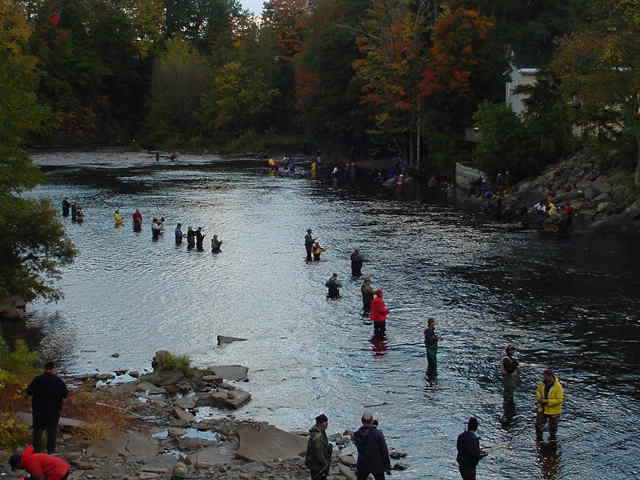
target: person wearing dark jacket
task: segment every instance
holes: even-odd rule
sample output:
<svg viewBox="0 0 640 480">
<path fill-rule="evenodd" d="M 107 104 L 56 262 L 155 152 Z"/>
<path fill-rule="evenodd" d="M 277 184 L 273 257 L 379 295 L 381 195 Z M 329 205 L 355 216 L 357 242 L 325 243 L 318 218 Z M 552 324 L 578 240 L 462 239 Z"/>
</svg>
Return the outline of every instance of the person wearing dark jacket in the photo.
<svg viewBox="0 0 640 480">
<path fill-rule="evenodd" d="M 206 235 L 202 232 L 202 227 L 198 227 L 197 231 L 195 232 L 196 240 L 196 247 L 198 251 L 203 251 L 203 242 Z"/>
<path fill-rule="evenodd" d="M 468 422 L 468 426 L 467 430 L 459 435 L 457 441 L 457 461 L 459 465 L 459 470 L 463 480 L 476 480 L 476 468 L 479 462 L 487 453 L 480 449 L 479 439 L 476 433 L 478 426 L 478 422 L 475 417 L 471 417 Z"/>
<path fill-rule="evenodd" d="M 178 223 L 175 230 L 175 242 L 176 246 L 178 246 L 182 244 L 183 237 L 183 233 L 181 229 L 182 225 L 181 223 Z"/>
<path fill-rule="evenodd" d="M 333 447 L 329 442 L 326 433 L 326 429 L 328 425 L 328 419 L 326 415 L 322 414 L 316 417 L 316 424 L 310 429 L 306 455 L 305 458 L 305 464 L 310 471 L 312 480 L 325 480 L 329 473 Z"/>
<path fill-rule="evenodd" d="M 71 205 L 67 197 L 65 197 L 62 202 L 62 214 L 64 217 L 68 217 L 69 216 L 70 206 Z"/>
<path fill-rule="evenodd" d="M 437 358 L 438 342 L 443 337 L 436 335 L 435 331 L 436 321 L 432 318 L 428 318 L 427 327 L 424 331 L 424 342 L 426 350 L 427 363 L 428 363 L 426 375 L 430 385 L 435 382 L 437 385 Z"/>
<path fill-rule="evenodd" d="M 370 279 L 365 279 L 362 284 L 361 288 L 363 307 L 363 311 L 362 316 L 370 316 L 371 306 L 374 295 L 374 291 L 372 287 Z"/>
<path fill-rule="evenodd" d="M 26 390 L 26 393 L 32 397 L 33 446 L 36 452 L 42 452 L 41 446 L 42 434 L 46 429 L 47 435 L 47 453 L 51 453 L 55 452 L 56 446 L 56 439 L 59 419 L 64 399 L 68 394 L 67 388 L 63 381 L 55 374 L 53 370 L 54 366 L 52 362 L 48 362 L 45 366 L 44 373 L 35 377 Z"/>
<path fill-rule="evenodd" d="M 354 434 L 353 439 L 354 443 L 358 451 L 357 470 L 357 480 L 366 480 L 371 473 L 375 480 L 384 480 L 386 471 L 389 475 L 391 469 L 390 460 L 385 438 L 383 434 L 374 423 L 373 416 L 369 413 L 365 412 L 361 417 L 362 425 Z"/>
<path fill-rule="evenodd" d="M 362 270 L 363 263 L 365 259 L 359 252 L 356 248 L 350 257 L 351 263 L 351 268 L 352 276 L 357 278 L 362 275 L 361 269 Z"/>
<path fill-rule="evenodd" d="M 312 230 L 308 228 L 305 238 L 306 262 L 307 260 L 308 262 L 312 261 L 312 255 L 313 245 L 315 240 L 312 236 Z"/>
<path fill-rule="evenodd" d="M 342 286 L 337 277 L 337 273 L 333 273 L 332 277 L 324 284 L 328 289 L 327 298 L 334 300 L 340 298 L 340 294 L 339 290 Z"/>
<path fill-rule="evenodd" d="M 196 234 L 194 230 L 193 230 L 191 226 L 188 227 L 187 236 L 187 248 L 192 250 L 195 246 L 195 242 Z"/>
</svg>

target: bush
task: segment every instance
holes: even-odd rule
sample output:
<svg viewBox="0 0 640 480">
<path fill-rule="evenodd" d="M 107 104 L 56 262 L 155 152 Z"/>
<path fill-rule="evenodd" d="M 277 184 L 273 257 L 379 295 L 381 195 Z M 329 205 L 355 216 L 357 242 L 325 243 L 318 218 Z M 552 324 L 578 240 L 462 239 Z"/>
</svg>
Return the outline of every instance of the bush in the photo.
<svg viewBox="0 0 640 480">
<path fill-rule="evenodd" d="M 189 357 L 185 355 L 177 355 L 164 351 L 162 352 L 158 352 L 154 358 L 153 366 L 154 370 L 178 370 L 182 372 L 186 375 L 188 375 L 194 370 L 191 366 L 191 362 Z"/>
</svg>

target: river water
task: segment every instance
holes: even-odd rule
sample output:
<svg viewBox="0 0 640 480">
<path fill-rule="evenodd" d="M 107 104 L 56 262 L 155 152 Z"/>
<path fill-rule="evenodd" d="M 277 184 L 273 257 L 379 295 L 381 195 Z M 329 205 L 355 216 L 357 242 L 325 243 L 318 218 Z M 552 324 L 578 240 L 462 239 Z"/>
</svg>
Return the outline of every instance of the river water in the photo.
<svg viewBox="0 0 640 480">
<path fill-rule="evenodd" d="M 36 155 L 37 163 L 48 165 L 49 182 L 29 194 L 59 203 L 65 195 L 81 202 L 86 218 L 82 226 L 63 220 L 81 253 L 59 284 L 67 297 L 55 305 L 37 305 L 29 321 L 41 337 L 39 344 L 45 355 L 59 358 L 69 373 L 149 368 L 154 351 L 164 349 L 189 355 L 197 365 L 242 364 L 250 368 L 250 383 L 240 385 L 253 393 L 253 400 L 237 416 L 260 418 L 292 431 L 306 429 L 321 411 L 330 417 L 329 432 L 357 428 L 364 406 L 374 411 L 391 446 L 407 452 L 407 471 L 395 473 L 400 479 L 458 478 L 454 442 L 471 414 L 479 418 L 482 442 L 491 454 L 479 466 L 479 479 L 628 479 L 640 477 L 639 419 L 640 401 L 632 395 L 638 382 L 640 263 L 632 241 L 581 238 L 563 240 L 534 233 L 507 233 L 443 202 L 392 198 L 389 194 L 301 178 L 278 178 L 265 173 L 262 165 L 251 161 L 222 162 L 213 157 L 182 157 L 180 164 L 156 164 L 141 154 L 72 154 Z M 534 389 L 545 367 L 552 367 L 563 382 L 566 396 L 557 449 L 540 449 L 533 440 Z M 357 247 L 371 260 L 363 268 L 391 307 L 385 344 L 371 344 L 372 327 L 361 318 L 360 282 L 350 280 L 348 256 Z M 516 415 L 504 419 L 498 362 L 507 343 L 516 345 L 522 368 L 522 383 L 515 395 Z M 220 256 L 174 246 L 172 229 L 176 223 L 205 227 L 208 237 L 217 232 L 224 243 Z M 427 316 L 438 318 L 440 335 L 439 388 L 427 388 L 421 330 Z M 304 264 L 303 236 L 309 227 L 328 250 L 319 264 Z M 327 302 L 323 284 L 336 271 L 344 285 L 340 301 Z M 167 232 L 159 242 L 151 242 L 150 217 L 162 215 L 167 219 Z M 130 213 L 139 207 L 145 219 L 142 233 L 132 233 Z M 115 229 L 111 214 L 117 206 L 127 217 L 124 228 Z M 249 340 L 217 347 L 216 335 L 244 337 Z"/>
</svg>

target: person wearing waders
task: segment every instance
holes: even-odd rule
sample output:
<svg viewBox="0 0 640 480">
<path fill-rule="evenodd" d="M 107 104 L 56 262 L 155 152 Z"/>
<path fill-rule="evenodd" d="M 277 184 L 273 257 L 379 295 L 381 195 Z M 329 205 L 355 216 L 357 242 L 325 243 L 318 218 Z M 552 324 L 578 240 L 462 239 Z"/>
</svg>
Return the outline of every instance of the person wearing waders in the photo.
<svg viewBox="0 0 640 480">
<path fill-rule="evenodd" d="M 356 248 L 350 257 L 351 263 L 351 270 L 352 276 L 357 278 L 361 276 L 363 272 L 361 272 L 364 260 L 364 258 Z"/>
<path fill-rule="evenodd" d="M 334 300 L 340 298 L 340 294 L 339 290 L 342 286 L 337 277 L 337 273 L 333 273 L 332 277 L 324 284 L 328 289 L 327 298 Z"/>
<path fill-rule="evenodd" d="M 362 315 L 367 316 L 370 314 L 372 301 L 373 300 L 374 292 L 371 283 L 370 279 L 365 279 L 362 284 L 361 288 L 363 307 L 363 311 Z"/>
<path fill-rule="evenodd" d="M 194 248 L 195 246 L 195 240 L 196 234 L 192 227 L 190 226 L 188 227 L 187 236 L 187 247 L 189 250 Z"/>
<path fill-rule="evenodd" d="M 513 397 L 515 389 L 517 385 L 519 374 L 519 365 L 517 360 L 514 356 L 515 349 L 512 345 L 508 345 L 505 349 L 505 355 L 502 360 L 502 369 L 504 384 L 503 391 L 503 395 L 505 416 L 512 416 L 515 409 L 514 399 Z"/>
<path fill-rule="evenodd" d="M 175 230 L 175 242 L 176 246 L 178 246 L 182 244 L 183 237 L 183 233 L 181 229 L 182 225 L 181 223 L 178 223 Z"/>
<path fill-rule="evenodd" d="M 558 378 L 553 374 L 552 370 L 547 369 L 543 373 L 543 380 L 538 386 L 536 392 L 537 407 L 536 426 L 536 438 L 538 442 L 543 442 L 543 429 L 548 420 L 549 426 L 549 442 L 556 442 L 556 438 L 558 425 L 563 406 L 564 396 L 563 388 Z"/>
<path fill-rule="evenodd" d="M 374 327 L 374 337 L 381 338 L 385 337 L 386 327 L 386 322 L 387 316 L 390 310 L 386 308 L 383 297 L 384 292 L 379 289 L 375 291 L 376 298 L 372 299 L 370 318 L 372 320 Z"/>
<path fill-rule="evenodd" d="M 221 253 L 221 249 L 222 241 L 218 239 L 218 236 L 214 234 L 212 239 L 211 242 L 211 251 L 216 254 Z"/>
<path fill-rule="evenodd" d="M 143 218 L 141 214 L 137 208 L 134 213 L 132 215 L 133 226 L 133 230 L 136 232 L 140 232 L 141 230 Z"/>
<path fill-rule="evenodd" d="M 311 476 L 311 480 L 326 480 L 329 473 L 333 447 L 328 441 L 326 433 L 326 429 L 328 425 L 328 419 L 326 415 L 322 414 L 316 417 L 316 425 L 310 429 L 305 460 L 305 464 L 310 471 Z"/>
<path fill-rule="evenodd" d="M 367 480 L 369 474 L 373 475 L 375 480 L 384 480 L 385 472 L 390 475 L 391 467 L 387 444 L 383 434 L 374 423 L 373 417 L 370 413 L 364 412 L 361 418 L 362 425 L 353 435 L 353 440 L 358 452 L 356 476 L 358 480 Z"/>
<path fill-rule="evenodd" d="M 152 240 L 154 241 L 158 241 L 161 231 L 161 226 L 157 218 L 153 218 L 151 227 L 152 235 Z"/>
<path fill-rule="evenodd" d="M 424 342 L 426 349 L 426 356 L 428 365 L 426 375 L 430 385 L 437 384 L 437 357 L 438 341 L 443 338 L 435 333 L 436 322 L 434 318 L 428 318 L 427 327 L 424 331 Z"/>
<path fill-rule="evenodd" d="M 26 470 L 30 475 L 30 479 L 35 480 L 65 480 L 69 478 L 70 466 L 67 462 L 55 456 L 36 452 L 33 446 L 29 446 L 24 449 L 23 454 L 17 454 L 10 457 L 9 464 L 13 470 L 22 469 Z"/>
<path fill-rule="evenodd" d="M 70 203 L 67 197 L 65 197 L 62 202 L 62 213 L 63 217 L 67 217 L 69 216 L 70 208 Z"/>
<path fill-rule="evenodd" d="M 51 362 L 46 362 L 44 373 L 35 377 L 26 389 L 26 393 L 32 397 L 33 447 L 37 453 L 42 451 L 42 435 L 46 430 L 47 436 L 47 453 L 54 453 L 56 449 L 56 441 L 59 419 L 64 399 L 68 396 L 68 391 L 66 385 L 54 372 L 54 364 Z"/>
<path fill-rule="evenodd" d="M 76 202 L 72 200 L 71 205 L 71 218 L 72 222 L 76 222 L 77 220 L 77 212 L 78 206 Z"/>
<path fill-rule="evenodd" d="M 476 480 L 476 469 L 479 461 L 488 454 L 480 449 L 479 438 L 476 433 L 478 426 L 478 422 L 476 418 L 472 417 L 468 421 L 467 430 L 459 435 L 457 439 L 457 461 L 460 473 L 463 480 Z"/>
<path fill-rule="evenodd" d="M 312 236 L 312 230 L 308 228 L 305 238 L 306 262 L 307 261 L 308 262 L 312 261 L 312 257 L 313 245 L 315 240 Z"/>
<path fill-rule="evenodd" d="M 198 227 L 198 228 L 195 234 L 196 236 L 196 247 L 198 251 L 202 251 L 204 250 L 203 246 L 203 242 L 206 235 L 202 232 L 202 227 Z"/>
</svg>

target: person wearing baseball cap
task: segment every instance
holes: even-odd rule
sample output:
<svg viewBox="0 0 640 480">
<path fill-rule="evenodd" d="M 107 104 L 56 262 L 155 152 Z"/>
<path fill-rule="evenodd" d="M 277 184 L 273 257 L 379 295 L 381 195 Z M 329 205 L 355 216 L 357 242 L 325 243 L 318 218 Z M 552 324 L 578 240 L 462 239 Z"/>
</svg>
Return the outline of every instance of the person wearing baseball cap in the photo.
<svg viewBox="0 0 640 480">
<path fill-rule="evenodd" d="M 305 464 L 310 471 L 312 480 L 326 480 L 329 473 L 333 447 L 328 441 L 326 433 L 326 429 L 328 425 L 328 419 L 325 414 L 321 414 L 316 417 L 314 426 L 310 429 L 306 455 L 305 460 Z"/>
<path fill-rule="evenodd" d="M 10 457 L 9 462 L 12 470 L 23 469 L 27 471 L 33 480 L 66 480 L 70 472 L 70 465 L 63 460 L 55 456 L 42 453 L 36 453 L 33 446 L 27 446 L 22 454 L 17 454 Z"/>
</svg>

